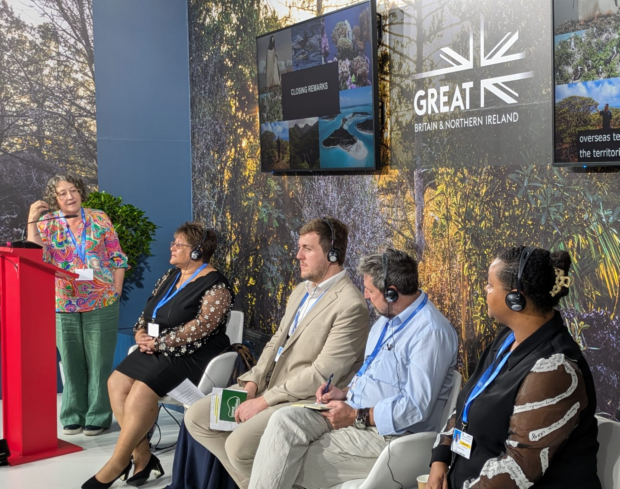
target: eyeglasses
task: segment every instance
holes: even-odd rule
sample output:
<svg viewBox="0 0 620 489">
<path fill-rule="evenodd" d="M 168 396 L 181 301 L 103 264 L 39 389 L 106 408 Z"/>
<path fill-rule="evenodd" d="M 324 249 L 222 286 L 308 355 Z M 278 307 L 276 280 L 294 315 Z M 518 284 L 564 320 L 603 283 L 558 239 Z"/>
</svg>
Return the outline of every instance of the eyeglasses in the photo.
<svg viewBox="0 0 620 489">
<path fill-rule="evenodd" d="M 67 198 L 71 195 L 75 195 L 79 193 L 79 192 L 77 188 L 72 188 L 68 190 L 69 191 L 64 190 L 60 192 L 57 192 L 57 197 L 62 200 L 68 199 Z"/>
<path fill-rule="evenodd" d="M 191 245 L 182 243 L 179 243 L 174 241 L 170 243 L 170 248 L 188 247 L 191 247 Z"/>
</svg>

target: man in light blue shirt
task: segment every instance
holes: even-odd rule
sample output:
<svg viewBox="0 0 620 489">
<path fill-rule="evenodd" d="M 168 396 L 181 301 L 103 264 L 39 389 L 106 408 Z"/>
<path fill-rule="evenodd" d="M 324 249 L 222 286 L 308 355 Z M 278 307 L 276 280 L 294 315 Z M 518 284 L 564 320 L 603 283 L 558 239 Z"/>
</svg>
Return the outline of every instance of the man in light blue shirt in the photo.
<svg viewBox="0 0 620 489">
<path fill-rule="evenodd" d="M 273 415 L 261 440 L 252 471 L 249 489 L 273 489 L 299 487 L 308 489 L 329 487 L 346 481 L 366 477 L 391 437 L 409 433 L 440 430 L 439 421 L 452 385 L 452 371 L 456 365 L 458 338 L 452 326 L 418 287 L 417 262 L 404 252 L 388 249 L 385 253 L 363 257 L 357 270 L 364 276 L 365 296 L 381 316 L 371 330 L 365 353 L 365 363 L 345 390 L 323 384 L 317 390 L 317 402 L 324 403 L 329 410 L 319 412 L 298 407 L 283 408 Z"/>
</svg>

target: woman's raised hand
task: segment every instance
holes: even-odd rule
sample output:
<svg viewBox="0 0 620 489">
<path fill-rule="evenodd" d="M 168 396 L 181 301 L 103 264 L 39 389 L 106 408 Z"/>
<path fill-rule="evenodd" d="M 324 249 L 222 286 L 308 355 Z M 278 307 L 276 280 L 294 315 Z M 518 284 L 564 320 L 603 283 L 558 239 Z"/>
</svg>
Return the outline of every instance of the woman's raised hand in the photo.
<svg viewBox="0 0 620 489">
<path fill-rule="evenodd" d="M 44 200 L 40 200 L 35 202 L 30 206 L 29 213 L 28 221 L 38 221 L 40 217 L 43 212 L 49 210 L 49 206 Z"/>
</svg>

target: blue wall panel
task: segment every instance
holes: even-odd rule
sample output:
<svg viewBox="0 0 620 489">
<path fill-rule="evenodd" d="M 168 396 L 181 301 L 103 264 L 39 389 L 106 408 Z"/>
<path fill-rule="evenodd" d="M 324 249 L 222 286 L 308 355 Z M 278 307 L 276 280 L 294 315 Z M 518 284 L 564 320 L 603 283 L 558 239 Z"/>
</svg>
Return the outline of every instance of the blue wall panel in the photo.
<svg viewBox="0 0 620 489">
<path fill-rule="evenodd" d="M 147 260 L 142 287 L 133 289 L 125 296 L 121 309 L 120 332 L 129 335 L 155 282 L 169 266 L 169 243 L 177 226 L 192 217 L 191 196 L 191 157 L 187 4 L 185 0 L 93 0 L 99 174 L 99 188 L 140 207 L 159 227 L 153 250 L 154 256 Z M 125 356 L 127 351 L 127 338 L 119 338 L 117 360 Z"/>
</svg>

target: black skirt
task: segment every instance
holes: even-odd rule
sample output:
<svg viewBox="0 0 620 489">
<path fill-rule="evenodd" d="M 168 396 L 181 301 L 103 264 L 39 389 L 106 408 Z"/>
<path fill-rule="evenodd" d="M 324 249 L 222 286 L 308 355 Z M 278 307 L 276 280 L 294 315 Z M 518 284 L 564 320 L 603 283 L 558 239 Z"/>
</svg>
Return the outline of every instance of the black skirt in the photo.
<svg viewBox="0 0 620 489">
<path fill-rule="evenodd" d="M 146 384 L 160 397 L 164 396 L 186 379 L 197 385 L 200 381 L 209 362 L 230 346 L 230 340 L 222 328 L 219 332 L 208 338 L 207 342 L 192 354 L 180 356 L 167 356 L 158 352 L 151 354 L 141 353 L 138 348 L 130 354 L 117 366 L 116 370 L 131 378 Z"/>
</svg>

